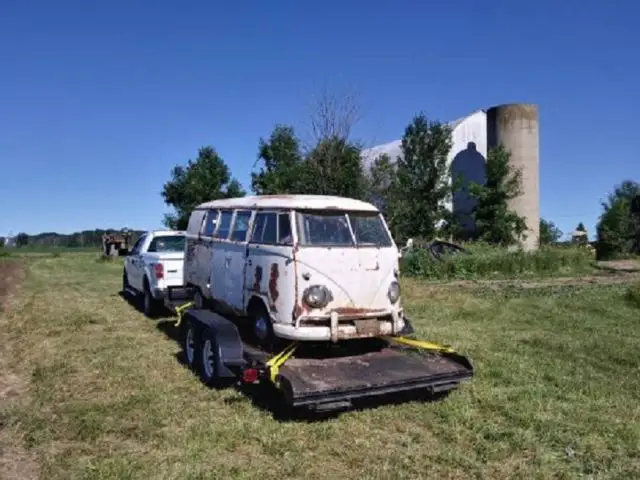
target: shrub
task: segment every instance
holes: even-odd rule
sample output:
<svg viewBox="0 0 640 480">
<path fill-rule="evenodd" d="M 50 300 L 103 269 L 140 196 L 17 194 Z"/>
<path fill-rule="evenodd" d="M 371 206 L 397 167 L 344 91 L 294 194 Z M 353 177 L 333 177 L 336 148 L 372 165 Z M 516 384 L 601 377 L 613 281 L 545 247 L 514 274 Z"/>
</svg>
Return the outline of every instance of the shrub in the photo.
<svg viewBox="0 0 640 480">
<path fill-rule="evenodd" d="M 435 279 L 510 278 L 508 277 L 564 275 L 583 273 L 591 271 L 594 265 L 593 253 L 586 248 L 553 246 L 543 247 L 536 251 L 526 252 L 520 249 L 510 250 L 477 243 L 464 246 L 469 253 L 446 257 L 441 261 L 436 261 L 431 257 L 426 249 L 415 250 L 407 254 L 400 264 L 404 274 L 426 278 Z"/>
</svg>

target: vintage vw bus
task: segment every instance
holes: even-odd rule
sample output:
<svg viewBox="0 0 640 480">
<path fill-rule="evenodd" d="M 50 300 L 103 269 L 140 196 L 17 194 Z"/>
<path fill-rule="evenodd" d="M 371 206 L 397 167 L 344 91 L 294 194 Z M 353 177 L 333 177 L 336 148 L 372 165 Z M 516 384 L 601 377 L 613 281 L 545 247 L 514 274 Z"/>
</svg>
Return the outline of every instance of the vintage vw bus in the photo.
<svg viewBox="0 0 640 480">
<path fill-rule="evenodd" d="M 398 251 L 382 215 L 373 205 L 349 198 L 307 195 L 279 195 L 275 196 L 253 196 L 213 201 L 199 205 L 191 214 L 186 235 L 184 283 L 193 289 L 197 308 L 210 307 L 222 313 L 232 313 L 247 318 L 257 342 L 267 344 L 276 338 L 305 341 L 333 341 L 398 334 L 404 326 L 403 311 L 400 300 Z"/>
</svg>

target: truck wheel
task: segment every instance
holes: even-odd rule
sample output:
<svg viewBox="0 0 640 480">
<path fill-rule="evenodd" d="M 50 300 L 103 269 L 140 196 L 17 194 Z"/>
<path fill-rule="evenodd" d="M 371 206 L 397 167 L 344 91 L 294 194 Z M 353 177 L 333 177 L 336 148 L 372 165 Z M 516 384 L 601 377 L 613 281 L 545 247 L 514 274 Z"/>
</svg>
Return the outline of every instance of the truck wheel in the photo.
<svg viewBox="0 0 640 480">
<path fill-rule="evenodd" d="M 217 385 L 219 382 L 219 370 L 218 365 L 219 363 L 218 348 L 217 342 L 214 334 L 205 329 L 202 336 L 202 340 L 200 343 L 200 353 L 199 357 L 200 363 L 199 373 L 203 383 L 209 387 Z"/>
<path fill-rule="evenodd" d="M 129 287 L 128 276 L 126 270 L 127 269 L 123 269 L 122 285 L 122 289 L 123 293 L 127 294 Z"/>
<path fill-rule="evenodd" d="M 189 320 L 186 325 L 184 338 L 183 341 L 183 348 L 187 365 L 191 369 L 196 369 L 196 355 L 198 343 L 198 333 L 196 328 L 194 324 Z"/>
<path fill-rule="evenodd" d="M 143 302 L 143 312 L 146 316 L 150 318 L 154 318 L 157 314 L 158 310 L 158 303 L 156 299 L 152 296 L 149 285 L 147 280 L 145 279 L 144 283 Z"/>
</svg>

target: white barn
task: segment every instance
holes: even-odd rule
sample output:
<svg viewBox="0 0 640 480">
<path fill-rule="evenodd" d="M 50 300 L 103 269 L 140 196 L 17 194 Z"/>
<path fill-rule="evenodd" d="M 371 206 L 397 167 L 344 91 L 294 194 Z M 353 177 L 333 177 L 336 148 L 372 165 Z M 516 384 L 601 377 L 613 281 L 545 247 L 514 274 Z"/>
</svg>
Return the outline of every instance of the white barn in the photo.
<svg viewBox="0 0 640 480">
<path fill-rule="evenodd" d="M 453 176 L 462 175 L 466 181 L 484 183 L 487 151 L 490 145 L 501 143 L 511 151 L 511 163 L 523 171 L 523 194 L 511 202 L 511 207 L 526 218 L 528 227 L 527 238 L 522 245 L 528 249 L 535 249 L 538 243 L 539 231 L 538 142 L 537 106 L 515 104 L 499 106 L 486 110 L 482 109 L 449 123 L 452 130 L 452 147 L 448 159 Z M 464 187 L 455 194 L 448 206 L 458 217 L 464 230 L 473 230 L 474 224 L 471 215 L 474 202 Z M 367 171 L 375 159 L 386 153 L 394 162 L 401 153 L 401 139 L 363 150 L 362 157 Z"/>
</svg>

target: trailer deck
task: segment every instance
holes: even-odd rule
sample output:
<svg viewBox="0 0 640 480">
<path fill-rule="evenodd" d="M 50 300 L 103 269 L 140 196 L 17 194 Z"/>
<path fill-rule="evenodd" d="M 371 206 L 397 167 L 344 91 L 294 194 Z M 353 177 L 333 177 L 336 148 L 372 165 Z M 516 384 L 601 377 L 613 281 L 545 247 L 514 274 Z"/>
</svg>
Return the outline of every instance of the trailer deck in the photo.
<svg viewBox="0 0 640 480">
<path fill-rule="evenodd" d="M 188 363 L 210 385 L 222 379 L 234 379 L 242 383 L 271 383 L 281 392 L 284 402 L 291 407 L 304 407 L 319 410 L 349 407 L 354 400 L 401 392 L 420 391 L 433 394 L 453 390 L 462 382 L 473 378 L 473 367 L 469 359 L 454 352 L 451 348 L 406 337 L 389 337 L 374 339 L 345 341 L 335 345 L 307 343 L 291 343 L 279 353 L 271 354 L 245 341 L 232 321 L 212 311 L 194 309 L 192 303 L 181 303 L 177 300 L 166 305 L 178 315 L 177 324 L 183 327 L 183 347 L 189 359 L 189 348 L 201 348 L 206 338 L 215 348 L 208 350 L 212 367 L 208 369 L 204 365 L 206 355 L 201 352 L 192 354 Z M 193 347 L 189 347 L 189 334 L 193 340 Z"/>
<path fill-rule="evenodd" d="M 311 406 L 328 402 L 350 402 L 356 399 L 406 391 L 423 390 L 434 393 L 452 390 L 462 381 L 472 377 L 472 367 L 468 362 L 462 363 L 441 354 L 419 353 L 412 349 L 393 345 L 389 342 L 386 346 L 378 350 L 342 357 L 321 359 L 293 358 L 289 360 L 280 368 L 279 375 L 280 384 L 287 403 L 293 406 Z"/>
</svg>

